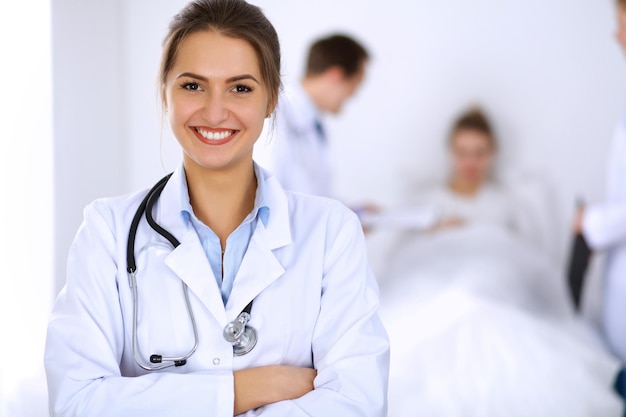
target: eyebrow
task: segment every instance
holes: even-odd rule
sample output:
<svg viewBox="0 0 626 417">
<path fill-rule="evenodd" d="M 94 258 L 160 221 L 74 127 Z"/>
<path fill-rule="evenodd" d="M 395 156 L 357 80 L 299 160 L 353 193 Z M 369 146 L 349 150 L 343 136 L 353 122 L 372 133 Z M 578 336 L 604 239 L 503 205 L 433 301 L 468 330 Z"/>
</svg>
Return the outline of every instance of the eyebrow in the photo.
<svg viewBox="0 0 626 417">
<path fill-rule="evenodd" d="M 242 80 L 251 80 L 255 82 L 260 85 L 261 83 L 253 76 L 249 74 L 243 74 L 227 78 L 226 81 L 228 83 L 234 82 Z M 208 78 L 200 75 L 188 72 L 186 72 L 177 76 L 177 79 L 184 77 L 188 77 L 198 79 L 204 82 L 209 82 Z"/>
</svg>

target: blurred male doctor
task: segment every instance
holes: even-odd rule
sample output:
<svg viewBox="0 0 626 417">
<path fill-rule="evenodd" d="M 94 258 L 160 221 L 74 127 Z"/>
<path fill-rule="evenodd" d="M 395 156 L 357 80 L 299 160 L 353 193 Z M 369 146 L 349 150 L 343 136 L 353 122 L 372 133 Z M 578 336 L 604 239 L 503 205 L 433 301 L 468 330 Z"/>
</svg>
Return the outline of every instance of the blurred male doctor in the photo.
<svg viewBox="0 0 626 417">
<path fill-rule="evenodd" d="M 331 163 L 327 133 L 323 123 L 324 116 L 328 114 L 339 114 L 347 100 L 352 97 L 362 83 L 369 56 L 364 46 L 351 37 L 343 34 L 333 34 L 314 41 L 309 48 L 305 72 L 299 83 L 287 87 L 279 99 L 274 126 L 270 124 L 266 140 L 259 140 L 255 148 L 255 160 L 274 173 L 283 187 L 288 190 L 328 197 L 334 197 Z"/>
</svg>

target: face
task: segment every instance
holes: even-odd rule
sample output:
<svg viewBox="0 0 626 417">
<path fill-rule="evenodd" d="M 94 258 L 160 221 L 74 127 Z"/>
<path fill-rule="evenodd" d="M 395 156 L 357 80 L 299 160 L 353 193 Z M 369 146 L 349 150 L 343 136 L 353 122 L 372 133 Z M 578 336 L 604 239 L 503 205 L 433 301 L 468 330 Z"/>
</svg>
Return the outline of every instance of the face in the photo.
<svg viewBox="0 0 626 417">
<path fill-rule="evenodd" d="M 482 132 L 475 130 L 464 129 L 456 132 L 452 140 L 451 147 L 451 153 L 453 173 L 454 178 L 468 184 L 477 185 L 483 182 L 489 174 L 491 168 L 494 151 L 489 136 Z"/>
<path fill-rule="evenodd" d="M 618 7 L 618 12 L 617 16 L 618 20 L 618 27 L 616 33 L 616 38 L 618 42 L 626 54 L 626 7 Z"/>
<path fill-rule="evenodd" d="M 362 63 L 360 70 L 351 76 L 346 77 L 343 71 L 338 69 L 338 71 L 334 79 L 333 87 L 327 101 L 325 110 L 331 113 L 335 114 L 339 113 L 348 99 L 352 97 L 361 85 L 365 75 L 365 63 Z"/>
<path fill-rule="evenodd" d="M 170 125 L 175 136 L 183 149 L 185 165 L 194 164 L 199 167 L 211 170 L 224 170 L 246 163 L 251 164 L 253 146 L 262 131 L 264 120 L 271 110 L 267 90 L 261 75 L 259 62 L 252 46 L 244 40 L 226 37 L 216 32 L 203 31 L 192 34 L 182 42 L 164 88 L 165 104 Z"/>
</svg>

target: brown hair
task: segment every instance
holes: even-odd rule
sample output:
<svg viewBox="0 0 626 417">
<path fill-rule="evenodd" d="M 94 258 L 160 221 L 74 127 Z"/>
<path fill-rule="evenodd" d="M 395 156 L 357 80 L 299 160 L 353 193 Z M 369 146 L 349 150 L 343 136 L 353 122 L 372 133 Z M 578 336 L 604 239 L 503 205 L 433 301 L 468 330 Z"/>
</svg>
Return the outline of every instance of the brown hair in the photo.
<svg viewBox="0 0 626 417">
<path fill-rule="evenodd" d="M 277 34 L 273 26 L 258 7 L 250 4 L 243 0 L 194 0 L 189 3 L 177 14 L 170 21 L 168 33 L 164 40 L 161 64 L 159 74 L 160 91 L 164 102 L 163 93 L 169 73 L 176 59 L 178 50 L 181 44 L 189 35 L 201 31 L 214 31 L 226 36 L 247 41 L 256 52 L 263 81 L 266 85 L 269 97 L 270 111 L 276 105 L 281 84 L 280 71 L 280 47 Z"/>
<path fill-rule="evenodd" d="M 307 60 L 306 71 L 307 76 L 319 75 L 331 67 L 338 66 L 344 71 L 346 78 L 358 73 L 361 68 L 362 63 L 366 61 L 369 57 L 367 50 L 359 43 L 354 39 L 348 36 L 340 34 L 335 34 L 315 41 L 310 47 Z"/>
<path fill-rule="evenodd" d="M 459 116 L 452 128 L 449 137 L 449 141 L 451 145 L 457 133 L 463 130 L 470 130 L 479 132 L 485 134 L 489 139 L 490 146 L 495 149 L 497 146 L 496 141 L 491 124 L 486 116 L 480 107 L 475 106 L 470 108 Z"/>
<path fill-rule="evenodd" d="M 617 6 L 623 9 L 626 9 L 626 0 L 616 0 L 616 2 Z"/>
</svg>

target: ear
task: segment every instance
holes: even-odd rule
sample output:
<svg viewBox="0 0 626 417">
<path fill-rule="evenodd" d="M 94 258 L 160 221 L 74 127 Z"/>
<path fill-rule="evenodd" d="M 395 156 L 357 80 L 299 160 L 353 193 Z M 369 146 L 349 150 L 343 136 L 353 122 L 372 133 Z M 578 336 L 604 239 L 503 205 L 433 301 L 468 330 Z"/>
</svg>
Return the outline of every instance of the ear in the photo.
<svg viewBox="0 0 626 417">
<path fill-rule="evenodd" d="M 336 66 L 329 67 L 324 73 L 325 77 L 335 82 L 340 82 L 345 80 L 346 79 L 346 75 L 344 69 L 340 66 L 336 65 Z"/>
</svg>

